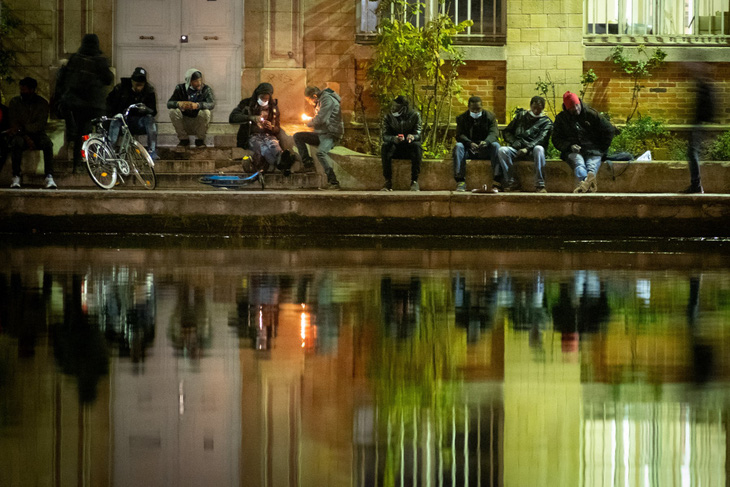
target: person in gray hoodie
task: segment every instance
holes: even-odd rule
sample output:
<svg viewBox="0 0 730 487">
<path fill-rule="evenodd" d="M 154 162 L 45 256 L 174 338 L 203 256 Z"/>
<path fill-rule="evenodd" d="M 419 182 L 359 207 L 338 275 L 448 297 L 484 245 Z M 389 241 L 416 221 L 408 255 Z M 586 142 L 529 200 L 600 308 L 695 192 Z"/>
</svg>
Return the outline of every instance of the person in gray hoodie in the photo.
<svg viewBox="0 0 730 487">
<path fill-rule="evenodd" d="M 211 111 L 215 106 L 215 99 L 212 88 L 204 83 L 201 71 L 192 67 L 185 72 L 185 82 L 177 85 L 167 104 L 171 120 L 179 140 L 178 147 L 185 147 L 190 145 L 189 135 L 196 136 L 195 147 L 205 147 L 205 138 L 211 117 Z"/>
<path fill-rule="evenodd" d="M 545 98 L 536 95 L 530 101 L 530 109 L 517 111 L 511 122 L 503 131 L 503 136 L 508 145 L 500 147 L 497 154 L 501 174 L 505 175 L 502 182 L 506 185 L 503 189 L 519 185 L 515 178 L 513 161 L 517 158 L 532 156 L 535 170 L 535 192 L 546 193 L 545 187 L 544 170 L 546 162 L 545 154 L 553 124 L 544 112 L 545 104 Z M 500 187 L 496 187 L 498 192 Z"/>
<path fill-rule="evenodd" d="M 315 115 L 306 125 L 314 129 L 314 132 L 299 132 L 294 134 L 294 142 L 302 158 L 303 172 L 312 172 L 315 168 L 306 144 L 317 146 L 317 157 L 325 172 L 328 182 L 326 189 L 339 191 L 340 187 L 333 168 L 333 162 L 329 154 L 331 150 L 340 140 L 344 132 L 344 126 L 341 111 L 341 97 L 330 88 L 321 90 L 313 86 L 307 86 L 304 93 L 306 100 L 314 107 Z"/>
</svg>

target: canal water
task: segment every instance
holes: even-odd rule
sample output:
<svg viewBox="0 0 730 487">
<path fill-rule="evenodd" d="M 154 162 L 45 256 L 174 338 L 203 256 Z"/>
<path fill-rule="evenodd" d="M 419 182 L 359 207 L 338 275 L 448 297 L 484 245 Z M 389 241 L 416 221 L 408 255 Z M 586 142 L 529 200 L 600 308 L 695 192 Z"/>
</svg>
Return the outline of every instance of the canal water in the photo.
<svg viewBox="0 0 730 487">
<path fill-rule="evenodd" d="M 728 478 L 728 414 L 730 406 L 730 243 L 719 241 L 450 240 L 362 239 L 335 241 L 202 239 L 161 237 L 113 238 L 62 236 L 0 243 L 0 486 L 478 486 L 725 486 Z"/>
</svg>

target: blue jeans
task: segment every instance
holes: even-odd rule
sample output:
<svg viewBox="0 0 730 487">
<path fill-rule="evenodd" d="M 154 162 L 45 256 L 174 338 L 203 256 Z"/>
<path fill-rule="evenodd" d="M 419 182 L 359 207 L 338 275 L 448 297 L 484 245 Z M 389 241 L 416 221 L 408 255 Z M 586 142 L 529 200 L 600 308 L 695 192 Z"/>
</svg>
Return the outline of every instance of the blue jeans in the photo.
<svg viewBox="0 0 730 487">
<path fill-rule="evenodd" d="M 497 154 L 501 170 L 508 176 L 504 182 L 514 181 L 514 166 L 513 162 L 518 154 L 518 150 L 508 146 L 504 146 L 499 149 Z M 544 172 L 546 161 L 544 148 L 540 145 L 536 145 L 532 150 L 532 155 L 534 163 L 535 175 L 535 187 L 545 187 Z"/>
<path fill-rule="evenodd" d="M 581 181 L 585 180 L 589 171 L 597 174 L 601 164 L 601 156 L 597 155 L 587 156 L 585 157 L 578 153 L 570 153 L 567 157 L 566 161 L 573 170 L 576 178 Z"/>
<path fill-rule="evenodd" d="M 144 116 L 128 116 L 127 121 L 130 131 L 132 135 L 138 135 L 147 134 L 149 152 L 156 151 L 157 139 L 157 125 L 153 115 L 146 115 Z M 121 127 L 121 121 L 117 119 L 113 119 L 110 123 L 109 132 L 109 136 L 113 144 L 116 144 Z"/>
<path fill-rule="evenodd" d="M 453 150 L 453 161 L 454 177 L 457 182 L 461 182 L 465 181 L 466 171 L 466 160 L 471 159 L 490 160 L 494 174 L 496 175 L 498 171 L 497 160 L 496 154 L 500 147 L 499 142 L 494 142 L 485 146 L 480 146 L 476 152 L 467 149 L 463 143 L 457 142 Z"/>
<path fill-rule="evenodd" d="M 318 146 L 316 153 L 317 157 L 325 172 L 330 183 L 337 182 L 334 172 L 333 167 L 334 162 L 329 155 L 329 153 L 339 141 L 340 139 L 328 134 L 320 134 L 312 132 L 298 132 L 294 134 L 294 141 L 299 153 L 303 160 L 312 160 L 306 144 Z"/>
</svg>

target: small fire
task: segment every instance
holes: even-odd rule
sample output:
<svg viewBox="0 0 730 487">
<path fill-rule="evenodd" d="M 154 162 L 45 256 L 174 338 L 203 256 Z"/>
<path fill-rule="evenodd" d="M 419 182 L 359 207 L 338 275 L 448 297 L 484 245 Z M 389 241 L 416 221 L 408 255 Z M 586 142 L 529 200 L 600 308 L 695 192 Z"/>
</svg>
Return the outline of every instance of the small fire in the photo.
<svg viewBox="0 0 730 487">
<path fill-rule="evenodd" d="M 305 114 L 301 114 L 303 115 L 301 117 L 303 121 L 309 121 L 313 118 Z"/>
</svg>

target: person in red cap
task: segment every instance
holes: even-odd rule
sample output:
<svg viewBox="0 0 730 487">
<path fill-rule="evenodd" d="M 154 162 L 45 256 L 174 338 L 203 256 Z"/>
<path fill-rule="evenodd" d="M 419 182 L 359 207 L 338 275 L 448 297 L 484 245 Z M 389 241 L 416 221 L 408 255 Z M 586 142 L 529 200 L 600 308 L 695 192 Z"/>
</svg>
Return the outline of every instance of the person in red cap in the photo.
<svg viewBox="0 0 730 487">
<path fill-rule="evenodd" d="M 588 193 L 597 191 L 596 175 L 614 136 L 614 128 L 606 118 L 595 110 L 584 104 L 575 93 L 568 91 L 563 95 L 563 109 L 555 118 L 552 140 L 554 145 L 561 152 L 561 159 L 568 163 L 573 170 L 578 182 L 573 193 Z"/>
</svg>

